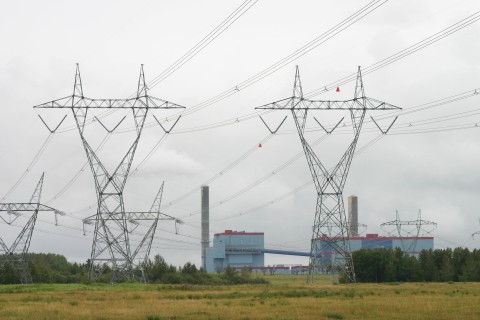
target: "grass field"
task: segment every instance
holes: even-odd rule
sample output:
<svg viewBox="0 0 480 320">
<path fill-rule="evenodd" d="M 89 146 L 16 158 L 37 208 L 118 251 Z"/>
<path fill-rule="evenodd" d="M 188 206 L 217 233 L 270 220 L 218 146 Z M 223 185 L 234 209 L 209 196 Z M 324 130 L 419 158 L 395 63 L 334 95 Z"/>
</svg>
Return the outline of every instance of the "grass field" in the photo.
<svg viewBox="0 0 480 320">
<path fill-rule="evenodd" d="M 267 285 L 210 286 L 179 285 L 109 284 L 31 285 L 8 285 L 0 286 L 0 319 L 141 319 L 146 320 L 169 319 L 423 319 L 480 319 L 480 283 L 414 283 L 335 285 L 328 284 L 330 279 L 324 279 L 313 285 L 305 285 L 305 276 L 284 275 L 264 276 L 271 282 Z"/>
</svg>

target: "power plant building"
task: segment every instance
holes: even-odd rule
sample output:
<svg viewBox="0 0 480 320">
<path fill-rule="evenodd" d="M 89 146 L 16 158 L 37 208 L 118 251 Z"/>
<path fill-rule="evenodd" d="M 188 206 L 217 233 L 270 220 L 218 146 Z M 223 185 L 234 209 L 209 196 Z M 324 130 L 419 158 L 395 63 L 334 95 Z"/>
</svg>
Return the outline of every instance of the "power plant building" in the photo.
<svg viewBox="0 0 480 320">
<path fill-rule="evenodd" d="M 309 252 L 288 251 L 264 248 L 264 232 L 253 232 L 226 230 L 221 233 L 214 234 L 211 248 L 209 246 L 209 186 L 201 186 L 201 213 L 202 236 L 201 243 L 202 267 L 208 272 L 223 272 L 228 265 L 236 270 L 247 267 L 256 272 L 295 273 L 308 271 L 308 266 L 293 266 L 289 267 L 284 265 L 265 267 L 264 254 L 270 254 L 289 255 L 310 257 L 310 248 L 304 248 Z M 422 250 L 434 250 L 434 237 L 408 237 L 380 236 L 376 234 L 368 234 L 359 237 L 358 208 L 358 198 L 351 195 L 348 199 L 348 230 L 350 251 L 353 252 L 362 249 L 373 249 L 380 248 L 393 250 L 399 248 L 404 252 L 417 258 Z M 317 252 L 316 266 L 325 266 L 325 272 L 339 261 L 341 254 L 337 257 L 331 243 L 332 239 L 323 238 L 315 239 L 315 244 L 321 252 Z M 342 245 L 339 237 L 337 248 Z"/>
<path fill-rule="evenodd" d="M 354 252 L 363 249 L 387 249 L 392 250 L 397 248 L 401 249 L 404 253 L 414 256 L 418 258 L 421 251 L 426 250 L 434 249 L 434 237 L 404 237 L 384 236 L 380 236 L 377 234 L 366 234 L 365 237 L 349 237 L 350 252 Z M 317 242 L 317 248 L 324 248 L 325 251 L 319 252 L 318 261 L 326 266 L 331 265 L 335 259 L 336 255 L 332 246 L 326 243 L 327 240 L 320 238 L 316 240 Z M 338 245 L 341 245 L 340 240 Z"/>
<path fill-rule="evenodd" d="M 209 272 L 224 271 L 227 266 L 240 267 L 264 267 L 264 232 L 252 232 L 225 230 L 225 232 L 215 234 L 213 240 L 213 246 L 206 249 L 206 271 Z"/>
</svg>

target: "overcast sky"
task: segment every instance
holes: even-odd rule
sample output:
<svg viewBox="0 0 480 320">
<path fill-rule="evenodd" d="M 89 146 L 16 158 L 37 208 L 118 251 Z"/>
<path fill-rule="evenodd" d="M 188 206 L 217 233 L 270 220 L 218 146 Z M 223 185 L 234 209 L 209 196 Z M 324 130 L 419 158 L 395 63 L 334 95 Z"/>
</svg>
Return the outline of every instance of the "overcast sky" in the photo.
<svg viewBox="0 0 480 320">
<path fill-rule="evenodd" d="M 165 181 L 162 211 L 185 220 L 176 235 L 172 222 L 160 222 L 152 253 L 160 253 L 168 262 L 178 265 L 191 261 L 200 265 L 200 185 L 210 182 L 211 234 L 227 229 L 265 232 L 266 247 L 308 252 L 316 200 L 314 185 L 310 184 L 296 192 L 292 192 L 312 179 L 290 114 L 276 136 L 271 136 L 258 117 L 243 117 L 254 112 L 255 107 L 291 96 L 296 64 L 300 69 L 304 93 L 320 89 L 355 72 L 358 66 L 365 68 L 405 49 L 480 10 L 479 1 L 389 1 L 343 31 L 250 86 L 240 86 L 243 82 L 299 49 L 366 5 L 370 1 L 285 1 L 261 0 L 248 3 L 248 9 L 228 28 L 168 77 L 150 88 L 149 94 L 186 107 L 186 112 L 172 132 L 146 159 L 164 133 L 149 115 L 123 196 L 128 211 L 148 210 L 161 183 Z M 96 213 L 96 197 L 92 175 L 88 167 L 82 172 L 86 157 L 71 114 L 64 110 L 45 111 L 31 108 L 36 105 L 72 94 L 76 62 L 80 63 L 85 96 L 93 98 L 128 98 L 136 89 L 140 64 L 144 64 L 147 83 L 159 75 L 185 54 L 241 5 L 243 1 L 2 1 L 0 24 L 2 47 L 0 54 L 1 147 L 0 160 L 0 197 L 4 197 L 22 176 L 49 135 L 37 113 L 52 127 L 68 113 L 67 118 L 41 155 L 16 188 L 2 202 L 27 202 L 41 174 L 46 172 L 42 202 L 67 212 L 56 227 L 51 213 L 39 215 L 30 251 L 64 254 L 69 260 L 84 261 L 90 256 L 93 225 L 83 237 L 81 219 Z M 362 232 L 386 234 L 379 224 L 395 219 L 397 209 L 402 220 L 414 220 L 421 208 L 423 219 L 439 223 L 434 233 L 436 248 L 464 246 L 471 248 L 479 247 L 480 239 L 472 240 L 471 234 L 479 230 L 480 156 L 480 96 L 472 94 L 480 85 L 480 22 L 476 22 L 402 59 L 364 76 L 366 95 L 403 108 L 389 134 L 382 137 L 370 119 L 371 114 L 384 129 L 395 119 L 378 112 L 367 115 L 364 127 L 345 187 L 344 196 L 354 194 L 359 197 L 359 221 L 368 227 Z M 331 129 L 346 113 L 311 112 L 307 125 L 311 142 L 322 139 L 315 149 L 327 168 L 334 166 L 353 137 L 347 116 L 334 133 L 326 138 L 312 116 Z M 110 137 L 98 154 L 108 168 L 115 167 L 135 137 L 127 120 Z M 340 92 L 329 90 L 311 98 L 327 100 L 353 98 L 354 82 L 340 85 Z M 88 140 L 95 148 L 107 134 L 97 122 L 86 127 Z M 304 257 L 266 256 L 266 264 L 289 263 L 309 263 Z M 0 236 L 10 245 L 21 228 L 0 223 Z M 263 117 L 274 128 L 288 112 L 277 111 Z M 438 105 L 421 105 L 459 94 L 459 101 Z M 119 112 L 102 119 L 111 128 L 124 116 Z M 225 91 L 230 96 L 211 104 L 201 104 Z M 78 179 L 58 197 L 53 198 L 80 172 Z M 134 247 L 140 237 L 135 234 L 132 241 Z"/>
</svg>

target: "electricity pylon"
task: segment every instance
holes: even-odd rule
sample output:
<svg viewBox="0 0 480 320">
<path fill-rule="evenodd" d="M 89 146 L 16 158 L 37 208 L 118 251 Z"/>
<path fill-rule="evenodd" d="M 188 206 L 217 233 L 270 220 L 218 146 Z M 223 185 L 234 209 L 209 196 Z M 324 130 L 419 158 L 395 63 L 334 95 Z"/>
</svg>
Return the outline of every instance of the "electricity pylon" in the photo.
<svg viewBox="0 0 480 320">
<path fill-rule="evenodd" d="M 73 95 L 36 106 L 35 108 L 71 109 L 81 139 L 94 177 L 97 196 L 97 213 L 95 218 L 89 221 L 95 221 L 95 226 L 90 263 L 89 279 L 94 282 L 104 271 L 109 266 L 112 271 L 111 282 L 134 280 L 134 254 L 132 254 L 129 237 L 130 221 L 131 215 L 124 210 L 123 192 L 133 160 L 149 110 L 154 109 L 171 109 L 184 107 L 164 100 L 149 96 L 144 74 L 143 65 L 141 67 L 136 96 L 125 99 L 92 99 L 84 96 L 79 67 L 77 63 Z M 85 127 L 89 110 L 97 110 L 99 109 L 110 110 L 115 109 L 132 110 L 136 133 L 135 139 L 115 170 L 110 174 L 85 138 Z M 118 127 L 125 117 L 111 130 L 108 130 L 98 117 L 93 117 L 93 120 L 98 121 L 104 129 L 111 133 Z M 164 130 L 168 134 L 177 122 L 179 117 L 170 130 Z M 139 215 L 137 217 L 131 220 L 139 220 Z"/>
<path fill-rule="evenodd" d="M 391 234 L 396 230 L 401 242 L 403 252 L 407 253 L 411 253 L 416 251 L 416 246 L 421 229 L 428 233 L 430 233 L 437 227 L 437 223 L 431 221 L 423 220 L 421 217 L 421 210 L 419 210 L 417 219 L 408 221 L 404 220 L 400 220 L 399 214 L 397 209 L 396 214 L 396 218 L 395 220 L 383 223 L 380 225 L 383 230 L 389 234 Z M 406 237 L 409 237 L 411 241 L 406 244 L 404 241 Z M 395 229 L 389 231 L 387 227 L 395 227 Z M 431 227 L 427 230 L 423 228 L 425 226 L 429 226 Z"/>
<path fill-rule="evenodd" d="M 0 237 L 0 271 L 9 264 L 18 271 L 20 278 L 21 284 L 32 284 L 32 278 L 28 266 L 27 256 L 31 241 L 37 217 L 40 211 L 49 211 L 54 212 L 57 223 L 57 215 L 62 215 L 65 213 L 40 203 L 44 175 L 43 173 L 28 203 L 0 203 L 0 217 L 6 224 L 11 225 L 21 216 L 26 216 L 31 213 L 31 215 L 12 245 L 9 248 Z"/>
<path fill-rule="evenodd" d="M 317 201 L 311 241 L 308 282 L 313 283 L 316 274 L 321 270 L 327 270 L 331 269 L 332 273 L 338 270 L 346 283 L 355 283 L 355 272 L 349 244 L 348 225 L 345 213 L 343 194 L 343 190 L 367 110 L 387 110 L 400 108 L 365 96 L 360 67 L 358 69 L 354 99 L 342 101 L 311 100 L 304 98 L 298 66 L 297 65 L 293 92 L 293 96 L 256 108 L 261 109 L 282 110 L 291 111 L 317 192 Z M 353 128 L 354 138 L 338 163 L 332 170 L 327 170 L 318 157 L 304 135 L 308 110 L 346 110 L 350 112 Z M 381 133 L 387 134 L 388 130 Z M 328 135 L 333 131 L 327 131 Z"/>
<path fill-rule="evenodd" d="M 138 280 L 147 283 L 148 279 L 146 274 L 144 271 L 144 267 L 148 259 L 159 220 L 172 220 L 179 224 L 183 223 L 181 220 L 160 212 L 161 201 L 163 193 L 164 184 L 163 182 L 156 196 L 150 210 L 145 212 L 125 212 L 125 215 L 131 227 L 128 231 L 131 235 L 137 228 L 140 221 L 152 221 L 147 231 L 132 255 L 133 266 L 138 268 L 141 273 L 138 277 Z M 97 215 L 94 215 L 83 219 L 84 229 L 84 235 L 85 233 L 85 225 L 89 225 L 95 223 L 99 219 Z M 107 218 L 102 219 L 106 220 Z"/>
</svg>

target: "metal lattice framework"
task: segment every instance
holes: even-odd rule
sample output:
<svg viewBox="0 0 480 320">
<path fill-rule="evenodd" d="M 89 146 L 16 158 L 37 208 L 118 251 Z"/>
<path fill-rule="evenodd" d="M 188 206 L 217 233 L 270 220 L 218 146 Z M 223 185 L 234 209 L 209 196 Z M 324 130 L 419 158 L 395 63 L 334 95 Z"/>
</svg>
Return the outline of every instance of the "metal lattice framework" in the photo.
<svg viewBox="0 0 480 320">
<path fill-rule="evenodd" d="M 408 253 L 415 252 L 416 248 L 417 241 L 421 231 L 423 231 L 426 233 L 431 233 L 437 227 L 437 223 L 431 221 L 423 220 L 421 217 L 421 210 L 419 210 L 417 220 L 401 220 L 397 209 L 396 214 L 396 218 L 395 220 L 383 223 L 380 225 L 382 229 L 390 235 L 396 231 L 401 242 L 402 246 L 402 251 Z M 407 243 L 406 244 L 404 240 L 407 236 L 412 240 Z M 427 225 L 428 229 L 424 227 Z"/>
<path fill-rule="evenodd" d="M 36 221 L 39 212 L 44 211 L 54 212 L 56 222 L 57 220 L 57 215 L 63 215 L 64 213 L 51 207 L 44 205 L 40 203 L 44 177 L 43 173 L 29 202 L 21 203 L 0 203 L 0 217 L 6 224 L 11 225 L 20 217 L 25 217 L 30 215 L 26 223 L 12 245 L 9 248 L 0 237 L 0 271 L 9 264 L 18 271 L 20 278 L 21 284 L 32 284 L 32 278 L 28 266 L 27 254 L 29 249 Z"/>
<path fill-rule="evenodd" d="M 263 109 L 291 111 L 317 192 L 317 199 L 311 244 L 308 281 L 313 283 L 316 274 L 326 270 L 337 270 L 343 276 L 344 282 L 355 283 L 355 275 L 353 263 L 349 246 L 348 225 L 345 213 L 343 194 L 343 190 L 367 110 L 388 110 L 401 108 L 365 96 L 360 67 L 358 69 L 354 98 L 350 100 L 336 101 L 311 100 L 303 97 L 303 93 L 298 66 L 297 65 L 293 92 L 293 96 L 256 108 Z M 345 110 L 350 112 L 353 129 L 354 137 L 349 146 L 335 167 L 329 170 L 324 166 L 304 136 L 308 110 L 326 111 L 331 110 Z M 333 131 L 327 131 L 328 135 Z"/>
<path fill-rule="evenodd" d="M 128 99 L 92 99 L 84 96 L 79 67 L 77 63 L 73 95 L 39 105 L 33 108 L 71 109 L 81 139 L 94 177 L 97 196 L 97 213 L 94 218 L 86 218 L 87 223 L 95 221 L 95 227 L 91 256 L 89 277 L 91 281 L 95 281 L 104 271 L 106 267 L 110 267 L 112 271 L 111 282 L 116 282 L 134 280 L 134 258 L 142 252 L 149 252 L 159 214 L 157 208 L 152 212 L 145 212 L 129 213 L 124 210 L 123 192 L 137 147 L 150 109 L 172 109 L 185 107 L 164 100 L 149 96 L 144 74 L 143 65 L 141 67 L 136 96 Z M 131 110 L 135 125 L 136 133 L 134 141 L 113 172 L 108 172 L 86 139 L 84 133 L 87 121 L 88 112 L 95 109 L 118 109 Z M 153 224 L 137 248 L 132 254 L 129 237 L 132 222 L 139 220 L 153 220 Z M 100 121 L 99 117 L 94 117 L 110 134 L 118 127 L 125 117 L 110 131 Z M 160 205 L 162 187 L 156 199 Z M 167 131 L 162 127 L 166 133 L 170 132 L 174 126 Z M 167 215 L 161 215 L 164 219 Z M 171 220 L 176 219 L 170 216 Z"/>
<path fill-rule="evenodd" d="M 151 223 L 146 233 L 133 253 L 131 258 L 135 267 L 139 269 L 141 273 L 138 278 L 141 281 L 147 283 L 148 279 L 144 269 L 145 264 L 148 260 L 154 237 L 159 220 L 170 220 L 180 224 L 184 223 L 181 220 L 160 212 L 161 201 L 163 193 L 164 184 L 163 182 L 156 196 L 150 210 L 145 212 L 125 212 L 125 217 L 131 228 L 127 231 L 131 234 L 137 229 L 140 224 L 140 221 L 147 221 Z M 98 215 L 93 215 L 84 219 L 83 218 L 84 230 L 85 235 L 85 225 L 95 224 L 99 219 Z M 107 218 L 102 219 L 107 221 Z"/>
</svg>

